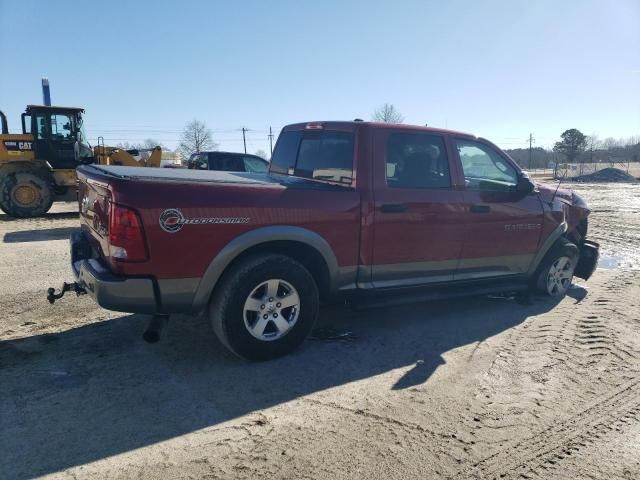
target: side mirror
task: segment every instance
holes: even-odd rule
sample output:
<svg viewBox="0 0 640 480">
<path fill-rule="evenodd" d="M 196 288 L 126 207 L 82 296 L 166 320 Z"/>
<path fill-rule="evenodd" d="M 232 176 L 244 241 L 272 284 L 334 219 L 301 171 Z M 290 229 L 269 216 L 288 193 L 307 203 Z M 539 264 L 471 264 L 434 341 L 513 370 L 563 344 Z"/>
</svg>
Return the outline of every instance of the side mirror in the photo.
<svg viewBox="0 0 640 480">
<path fill-rule="evenodd" d="M 525 195 L 529 194 L 535 190 L 535 185 L 531 179 L 525 173 L 519 174 L 518 182 L 516 186 L 516 191 Z"/>
</svg>

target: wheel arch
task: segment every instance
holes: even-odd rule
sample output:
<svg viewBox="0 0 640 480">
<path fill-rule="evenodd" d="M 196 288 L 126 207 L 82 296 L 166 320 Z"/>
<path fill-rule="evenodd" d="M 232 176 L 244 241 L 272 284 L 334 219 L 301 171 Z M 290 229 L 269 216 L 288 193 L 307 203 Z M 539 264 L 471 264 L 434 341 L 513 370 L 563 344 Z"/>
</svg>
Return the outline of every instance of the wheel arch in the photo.
<svg viewBox="0 0 640 480">
<path fill-rule="evenodd" d="M 268 226 L 249 231 L 231 240 L 215 257 L 208 266 L 199 284 L 195 294 L 192 308 L 194 312 L 200 311 L 206 308 L 211 297 L 221 278 L 230 267 L 248 256 L 259 253 L 279 253 L 295 259 L 305 266 L 316 280 L 321 295 L 324 299 L 337 289 L 340 279 L 340 270 L 334 253 L 327 241 L 318 234 L 305 228 L 293 226 Z"/>
<path fill-rule="evenodd" d="M 544 258 L 551 249 L 563 238 L 567 231 L 568 227 L 567 222 L 563 222 L 558 225 L 544 241 L 534 258 L 529 267 L 528 274 L 530 276 L 535 275 Z"/>
</svg>

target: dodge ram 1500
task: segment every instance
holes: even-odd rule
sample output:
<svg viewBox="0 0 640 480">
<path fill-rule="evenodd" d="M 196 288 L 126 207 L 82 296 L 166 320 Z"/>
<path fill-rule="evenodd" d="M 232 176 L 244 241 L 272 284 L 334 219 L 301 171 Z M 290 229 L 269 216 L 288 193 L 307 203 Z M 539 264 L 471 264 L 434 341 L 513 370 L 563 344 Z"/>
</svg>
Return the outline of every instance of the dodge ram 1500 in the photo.
<svg viewBox="0 0 640 480">
<path fill-rule="evenodd" d="M 534 290 L 557 298 L 566 294 L 575 275 L 586 279 L 594 272 L 599 245 L 586 240 L 588 209 L 583 199 L 569 191 L 535 183 L 503 152 L 488 140 L 459 132 L 415 126 L 354 122 L 304 122 L 287 126 L 281 131 L 267 174 L 102 166 L 90 165 L 78 168 L 80 227 L 71 237 L 71 261 L 76 280 L 64 288 L 91 295 L 99 305 L 112 310 L 150 314 L 160 318 L 173 313 L 207 313 L 221 342 L 241 357 L 254 360 L 278 357 L 296 348 L 312 329 L 321 302 L 336 298 L 385 303 L 503 291 Z M 62 295 L 50 288 L 51 303 Z"/>
</svg>

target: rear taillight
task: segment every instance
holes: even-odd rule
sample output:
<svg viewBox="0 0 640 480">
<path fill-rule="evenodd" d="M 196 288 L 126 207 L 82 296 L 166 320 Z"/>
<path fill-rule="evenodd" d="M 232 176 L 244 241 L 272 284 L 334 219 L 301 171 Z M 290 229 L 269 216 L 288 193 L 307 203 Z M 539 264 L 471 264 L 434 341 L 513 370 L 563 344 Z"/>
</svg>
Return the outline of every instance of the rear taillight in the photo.
<svg viewBox="0 0 640 480">
<path fill-rule="evenodd" d="M 111 204 L 109 223 L 109 233 L 110 255 L 113 258 L 124 261 L 142 261 L 147 259 L 147 255 L 143 230 L 141 221 L 137 213 L 132 209 L 116 204 Z"/>
</svg>

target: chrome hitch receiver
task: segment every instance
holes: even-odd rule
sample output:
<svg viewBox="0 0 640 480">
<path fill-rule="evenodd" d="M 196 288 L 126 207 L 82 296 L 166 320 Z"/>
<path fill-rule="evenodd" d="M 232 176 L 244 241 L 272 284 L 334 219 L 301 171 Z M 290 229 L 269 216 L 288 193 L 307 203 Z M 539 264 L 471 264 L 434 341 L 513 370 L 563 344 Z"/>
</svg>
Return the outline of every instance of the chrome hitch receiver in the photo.
<svg viewBox="0 0 640 480">
<path fill-rule="evenodd" d="M 54 304 L 56 300 L 57 300 L 63 297 L 65 293 L 71 291 L 75 292 L 77 296 L 79 296 L 87 293 L 86 289 L 82 286 L 76 282 L 70 283 L 64 282 L 61 288 L 59 293 L 55 293 L 55 288 L 52 287 L 47 289 L 47 299 L 50 304 Z"/>
</svg>

